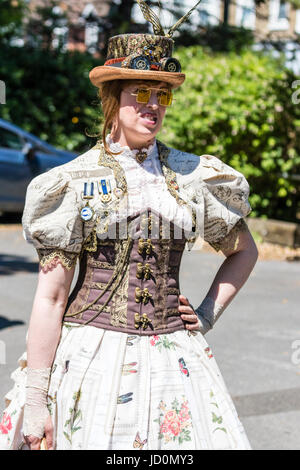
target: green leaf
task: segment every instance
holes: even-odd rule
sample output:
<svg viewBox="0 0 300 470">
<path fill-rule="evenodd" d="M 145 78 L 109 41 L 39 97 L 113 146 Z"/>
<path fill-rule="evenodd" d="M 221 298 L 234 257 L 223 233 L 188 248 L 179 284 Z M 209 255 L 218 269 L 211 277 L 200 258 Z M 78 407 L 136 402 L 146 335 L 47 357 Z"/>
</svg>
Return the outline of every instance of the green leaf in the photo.
<svg viewBox="0 0 300 470">
<path fill-rule="evenodd" d="M 71 439 L 69 435 L 64 431 L 63 433 L 67 440 L 71 443 Z"/>
</svg>

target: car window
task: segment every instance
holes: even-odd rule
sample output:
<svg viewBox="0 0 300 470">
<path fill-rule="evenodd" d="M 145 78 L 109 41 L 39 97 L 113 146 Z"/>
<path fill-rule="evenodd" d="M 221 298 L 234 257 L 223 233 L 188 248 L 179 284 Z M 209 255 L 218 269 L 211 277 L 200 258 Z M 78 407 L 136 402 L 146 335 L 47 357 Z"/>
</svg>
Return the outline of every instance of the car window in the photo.
<svg viewBox="0 0 300 470">
<path fill-rule="evenodd" d="M 16 134 L 4 128 L 0 128 L 0 147 L 9 148 L 9 149 L 18 150 L 22 150 L 24 143 L 22 139 Z"/>
</svg>

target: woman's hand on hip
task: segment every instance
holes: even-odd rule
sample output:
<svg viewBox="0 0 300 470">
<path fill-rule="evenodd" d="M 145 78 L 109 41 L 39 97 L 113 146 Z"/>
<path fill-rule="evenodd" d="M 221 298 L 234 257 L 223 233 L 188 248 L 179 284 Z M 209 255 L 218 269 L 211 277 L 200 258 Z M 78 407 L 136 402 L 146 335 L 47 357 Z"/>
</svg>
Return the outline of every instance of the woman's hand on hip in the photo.
<svg viewBox="0 0 300 470">
<path fill-rule="evenodd" d="M 178 310 L 181 314 L 182 319 L 185 323 L 185 328 L 189 330 L 195 331 L 195 330 L 199 331 L 200 329 L 200 323 L 198 317 L 193 308 L 186 297 L 182 295 L 179 295 L 180 306 L 179 304 L 178 309 Z"/>
</svg>

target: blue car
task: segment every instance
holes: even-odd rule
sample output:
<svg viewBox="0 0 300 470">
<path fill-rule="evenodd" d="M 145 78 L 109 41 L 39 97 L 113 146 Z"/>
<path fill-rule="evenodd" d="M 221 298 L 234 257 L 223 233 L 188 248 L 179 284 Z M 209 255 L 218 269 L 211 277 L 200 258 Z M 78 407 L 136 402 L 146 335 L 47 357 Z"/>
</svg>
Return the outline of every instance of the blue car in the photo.
<svg viewBox="0 0 300 470">
<path fill-rule="evenodd" d="M 0 118 L 0 212 L 22 212 L 24 207 L 26 189 L 30 181 L 36 176 L 52 168 L 68 162 L 76 157 L 76 154 L 66 151 L 59 150 L 20 128 Z"/>
</svg>

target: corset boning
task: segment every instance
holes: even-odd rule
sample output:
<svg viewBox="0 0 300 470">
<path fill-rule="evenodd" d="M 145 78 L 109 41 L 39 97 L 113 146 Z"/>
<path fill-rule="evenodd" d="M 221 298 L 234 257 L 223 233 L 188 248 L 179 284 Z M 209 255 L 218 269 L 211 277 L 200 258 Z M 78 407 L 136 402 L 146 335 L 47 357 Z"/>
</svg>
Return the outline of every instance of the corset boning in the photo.
<svg viewBox="0 0 300 470">
<path fill-rule="evenodd" d="M 122 240 L 117 235 L 115 239 L 98 240 L 94 251 L 84 251 L 81 257 L 79 275 L 77 282 L 69 298 L 64 317 L 64 322 L 74 322 L 131 334 L 148 335 L 170 333 L 184 328 L 184 324 L 178 311 L 180 289 L 179 284 L 179 272 L 181 260 L 186 241 L 183 230 L 179 230 L 171 222 L 168 237 L 164 238 L 165 233 L 161 232 L 161 216 L 152 211 L 150 216 L 149 208 L 146 213 L 147 219 L 139 214 L 138 221 L 135 225 L 135 234 L 128 245 L 128 240 Z M 147 237 L 141 230 L 141 224 L 145 229 L 145 220 L 147 220 Z M 127 243 L 127 261 L 124 257 L 124 247 Z"/>
</svg>

